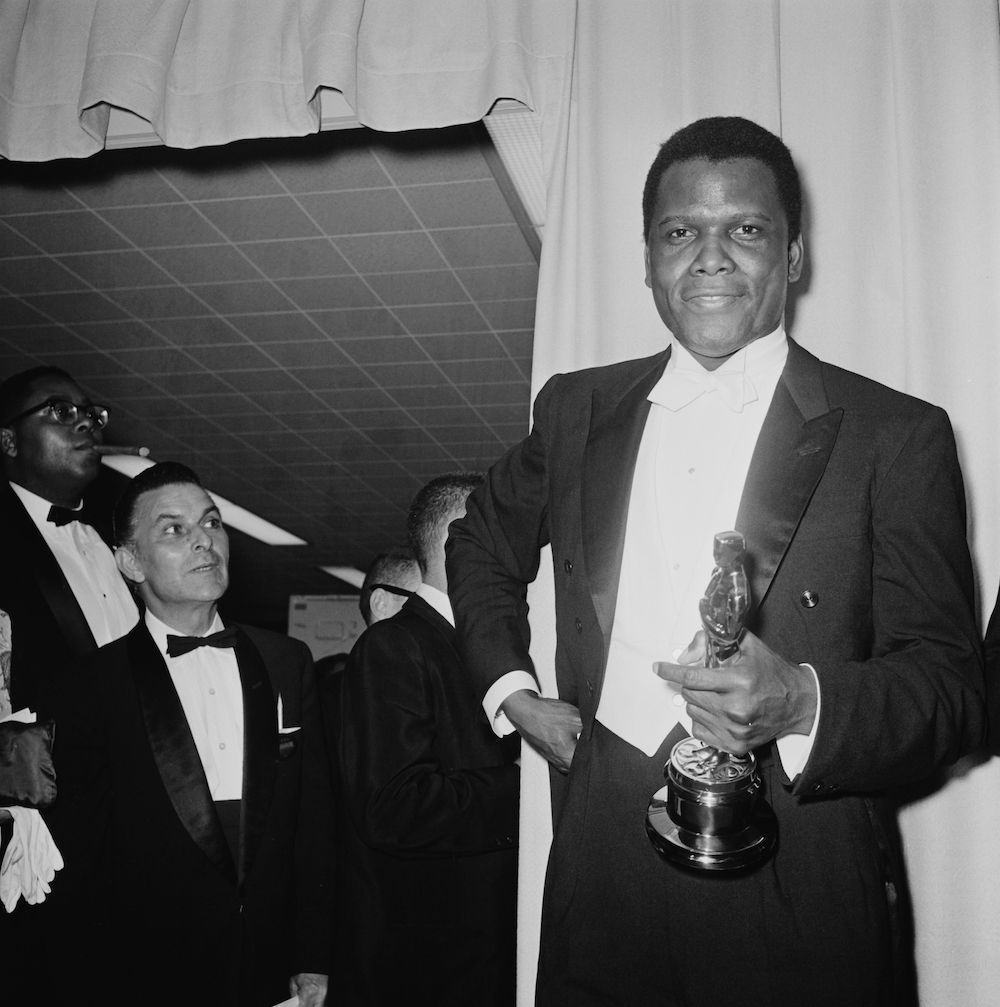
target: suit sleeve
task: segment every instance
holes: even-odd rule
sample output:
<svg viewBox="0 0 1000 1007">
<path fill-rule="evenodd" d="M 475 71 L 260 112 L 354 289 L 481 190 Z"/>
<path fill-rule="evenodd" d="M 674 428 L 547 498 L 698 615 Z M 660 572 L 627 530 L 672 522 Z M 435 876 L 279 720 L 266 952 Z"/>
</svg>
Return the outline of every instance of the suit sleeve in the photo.
<svg viewBox="0 0 1000 1007">
<path fill-rule="evenodd" d="M 932 408 L 919 417 L 903 445 L 871 486 L 871 637 L 867 660 L 836 662 L 815 654 L 823 705 L 814 750 L 794 789 L 797 795 L 824 794 L 839 790 L 871 791 L 919 780 L 981 746 L 985 730 L 982 653 L 974 618 L 972 565 L 966 541 L 964 489 L 954 441 L 946 413 Z"/>
<path fill-rule="evenodd" d="M 481 716 L 469 723 L 453 723 L 433 676 L 460 670 L 432 667 L 420 638 L 394 618 L 375 625 L 364 634 L 354 648 L 343 678 L 339 759 L 346 802 L 358 834 L 369 847 L 400 857 L 445 857 L 493 852 L 513 845 L 517 832 L 519 769 L 513 765 L 497 765 L 479 744 L 471 747 L 481 755 L 467 760 L 481 765 L 457 765 L 456 745 L 445 736 L 451 732 L 480 732 L 484 744 L 497 744 Z"/>
<path fill-rule="evenodd" d="M 988 748 L 992 755 L 1000 755 L 1000 596 L 998 598 L 988 625 L 985 640 L 986 689 L 989 727 Z"/>
<path fill-rule="evenodd" d="M 333 938 L 333 900 L 335 857 L 333 798 L 312 658 L 304 644 L 297 646 L 301 689 L 301 736 L 303 748 L 301 788 L 295 839 L 296 919 L 297 937 L 292 974 L 303 972 L 329 973 Z"/>
<path fill-rule="evenodd" d="M 541 550 L 549 541 L 548 506 L 550 472 L 547 443 L 548 413 L 557 377 L 548 382 L 536 398 L 531 435 L 508 451 L 487 473 L 485 483 L 468 498 L 465 518 L 451 524 L 447 546 L 448 582 L 464 663 L 472 675 L 480 702 L 494 682 L 512 670 L 535 671 L 529 652 L 530 632 L 528 623 L 527 586 L 537 575 Z"/>
</svg>

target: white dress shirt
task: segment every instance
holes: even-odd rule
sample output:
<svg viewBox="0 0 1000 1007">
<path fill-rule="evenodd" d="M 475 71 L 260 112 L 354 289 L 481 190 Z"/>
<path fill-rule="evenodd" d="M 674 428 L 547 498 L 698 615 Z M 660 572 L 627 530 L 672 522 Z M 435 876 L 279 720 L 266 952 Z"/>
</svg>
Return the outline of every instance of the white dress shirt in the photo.
<svg viewBox="0 0 1000 1007">
<path fill-rule="evenodd" d="M 692 725 L 679 690 L 656 676 L 651 667 L 655 661 L 675 660 L 701 627 L 698 605 L 712 573 L 714 534 L 733 528 L 754 448 L 787 356 L 787 340 L 781 327 L 730 356 L 716 371 L 707 371 L 675 338 L 665 372 L 648 396 L 651 404 L 637 458 L 630 497 L 621 573 L 610 650 L 596 719 L 650 757 L 679 720 L 689 732 Z M 511 729 L 498 708 L 505 698 L 521 688 L 538 689 L 530 675 L 521 670 L 502 677 L 485 696 L 484 708 L 498 734 Z M 778 741 L 779 756 L 790 779 L 802 770 L 811 748 L 819 718 L 818 709 L 811 736 L 792 735 Z"/>
<path fill-rule="evenodd" d="M 218 801 L 241 799 L 242 794 L 243 772 L 243 696 L 238 664 L 234 648 L 203 646 L 177 657 L 167 657 L 167 637 L 188 635 L 167 625 L 146 610 L 145 623 L 166 664 L 193 736 L 213 800 Z M 225 629 L 218 613 L 206 636 Z"/>
<path fill-rule="evenodd" d="M 81 608 L 98 646 L 103 646 L 127 634 L 138 621 L 138 611 L 129 589 L 118 570 L 112 552 L 92 526 L 75 520 L 61 526 L 47 520 L 52 503 L 12 481 L 11 486 L 49 547 Z"/>
</svg>

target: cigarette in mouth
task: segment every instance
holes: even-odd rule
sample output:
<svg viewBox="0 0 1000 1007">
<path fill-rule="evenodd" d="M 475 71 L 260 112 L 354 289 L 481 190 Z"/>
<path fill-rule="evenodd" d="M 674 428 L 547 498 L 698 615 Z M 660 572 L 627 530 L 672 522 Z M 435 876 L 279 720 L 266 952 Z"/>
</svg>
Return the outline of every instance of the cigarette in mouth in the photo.
<svg viewBox="0 0 1000 1007">
<path fill-rule="evenodd" d="M 148 447 L 127 446 L 121 445 L 97 444 L 93 446 L 99 455 L 129 455 L 143 457 L 149 457 L 150 451 Z"/>
</svg>

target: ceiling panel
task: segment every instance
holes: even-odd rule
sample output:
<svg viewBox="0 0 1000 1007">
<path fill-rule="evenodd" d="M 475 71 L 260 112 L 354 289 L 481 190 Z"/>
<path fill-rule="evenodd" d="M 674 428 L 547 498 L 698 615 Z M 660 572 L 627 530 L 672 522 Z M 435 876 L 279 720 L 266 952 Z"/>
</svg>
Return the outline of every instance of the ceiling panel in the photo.
<svg viewBox="0 0 1000 1007">
<path fill-rule="evenodd" d="M 0 377 L 43 362 L 62 365 L 111 410 L 110 440 L 147 445 L 156 459 L 176 458 L 200 471 L 209 487 L 308 540 L 306 548 L 268 548 L 234 533 L 234 582 L 228 605 L 241 618 L 283 628 L 289 594 L 350 590 L 317 569 L 321 564 L 366 567 L 377 551 L 402 542 L 406 505 L 423 482 L 439 472 L 488 466 L 527 431 L 536 262 L 510 195 L 492 176 L 485 130 L 478 126 L 392 135 L 344 129 L 301 139 L 247 142 L 189 152 L 154 148 L 104 152 L 86 161 L 0 165 Z M 107 472 L 94 492 L 108 503 L 121 488 L 120 477 Z"/>
</svg>

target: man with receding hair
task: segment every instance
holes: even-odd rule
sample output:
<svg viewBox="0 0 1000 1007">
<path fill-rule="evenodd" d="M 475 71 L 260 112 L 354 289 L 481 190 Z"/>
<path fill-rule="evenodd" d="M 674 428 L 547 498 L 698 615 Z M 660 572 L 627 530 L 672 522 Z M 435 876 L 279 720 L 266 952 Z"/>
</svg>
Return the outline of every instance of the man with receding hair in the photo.
<svg viewBox="0 0 1000 1007">
<path fill-rule="evenodd" d="M 777 137 L 744 118 L 711 118 L 683 127 L 663 145 L 648 174 L 643 200 L 646 279 L 670 344 L 656 356 L 553 377 L 537 396 L 532 433 L 493 467 L 450 534 L 448 574 L 465 665 L 498 734 L 513 726 L 552 763 L 554 831 L 542 911 L 537 1003 L 573 1007 L 646 1004 L 783 1007 L 915 1003 L 901 851 L 887 788 L 925 777 L 981 744 L 984 729 L 983 688 L 961 475 L 948 418 L 942 410 L 816 359 L 785 335 L 783 317 L 788 284 L 799 280 L 804 262 L 799 179 L 789 151 Z M 645 835 L 646 811 L 675 743 L 689 734 L 733 754 L 756 753 L 765 797 L 778 817 L 777 851 L 755 869 L 721 873 L 682 868 L 662 858 Z M 752 605 L 738 655 L 723 668 L 708 668 L 698 603 L 711 576 L 713 535 L 734 527 L 746 537 Z M 555 574 L 558 700 L 539 696 L 528 651 L 525 593 L 550 542 Z"/>
<path fill-rule="evenodd" d="M 89 878 L 78 926 L 102 926 L 104 983 L 85 994 L 166 1007 L 184 1003 L 241 1007 L 269 1007 L 296 993 L 301 1007 L 322 1007 L 331 955 L 332 802 L 310 654 L 300 641 L 248 626 L 222 623 L 217 604 L 229 585 L 229 542 L 218 508 L 190 468 L 167 461 L 140 472 L 119 500 L 114 517 L 117 565 L 143 603 L 144 617 L 127 636 L 105 647 L 80 671 L 77 688 L 61 690 L 56 768 L 61 793 L 51 823 L 66 859 L 87 865 Z"/>
<path fill-rule="evenodd" d="M 444 545 L 451 522 L 464 512 L 466 496 L 483 479 L 478 473 L 457 473 L 436 477 L 417 494 L 407 516 L 407 534 L 423 580 L 396 616 L 373 624 L 357 642 L 343 676 L 337 755 L 342 812 L 338 815 L 343 869 L 337 872 L 339 977 L 345 1002 L 360 1005 L 388 1005 L 403 1002 L 490 1007 L 513 1004 L 517 804 L 519 772 L 508 749 L 494 735 L 472 695 L 458 657 L 444 565 Z"/>
</svg>

